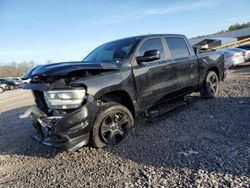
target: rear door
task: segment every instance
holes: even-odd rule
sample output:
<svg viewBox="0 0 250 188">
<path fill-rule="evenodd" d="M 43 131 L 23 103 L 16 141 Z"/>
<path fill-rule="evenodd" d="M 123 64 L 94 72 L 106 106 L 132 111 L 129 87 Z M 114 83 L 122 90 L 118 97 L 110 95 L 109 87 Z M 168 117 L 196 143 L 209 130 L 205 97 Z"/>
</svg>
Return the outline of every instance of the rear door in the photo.
<svg viewBox="0 0 250 188">
<path fill-rule="evenodd" d="M 169 63 L 170 64 L 174 67 L 177 72 L 177 77 L 180 84 L 180 91 L 179 89 L 180 94 L 183 93 L 192 91 L 198 84 L 198 60 L 196 54 L 189 47 L 185 38 L 181 36 L 169 36 L 165 37 L 166 44 L 170 54 L 170 58 Z"/>
<path fill-rule="evenodd" d="M 138 65 L 135 59 L 133 70 L 136 85 L 139 108 L 143 109 L 153 105 L 162 99 L 166 93 L 166 91 L 171 92 L 177 88 L 178 88 L 176 80 L 176 74 L 167 63 L 167 56 L 169 56 L 165 50 L 163 43 L 164 38 L 159 37 L 149 38 L 142 41 L 137 50 L 135 57 L 143 55 L 146 51 L 153 50 L 159 50 L 161 58 L 157 60 L 149 62 L 144 62 Z"/>
</svg>

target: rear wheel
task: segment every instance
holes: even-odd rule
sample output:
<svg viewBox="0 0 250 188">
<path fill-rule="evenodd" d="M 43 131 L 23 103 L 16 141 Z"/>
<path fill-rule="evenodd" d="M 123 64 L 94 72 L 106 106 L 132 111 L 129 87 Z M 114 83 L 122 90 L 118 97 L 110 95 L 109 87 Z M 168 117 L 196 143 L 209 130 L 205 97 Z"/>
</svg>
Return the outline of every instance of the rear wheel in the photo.
<svg viewBox="0 0 250 188">
<path fill-rule="evenodd" d="M 9 90 L 13 90 L 14 88 L 14 86 L 12 84 L 9 88 L 11 89 Z"/>
<path fill-rule="evenodd" d="M 0 87 L 0 93 L 4 92 L 4 89 Z"/>
<path fill-rule="evenodd" d="M 126 138 L 130 129 L 132 128 L 134 123 L 132 114 L 131 113 L 126 107 L 120 104 L 111 102 L 113 103 L 108 103 L 101 107 L 94 124 L 93 131 L 92 129 L 91 141 L 94 146 L 99 148 L 108 145 L 115 145 Z"/>
<path fill-rule="evenodd" d="M 218 78 L 217 74 L 213 71 L 209 71 L 207 74 L 203 84 L 203 88 L 201 89 L 200 93 L 203 98 L 215 98 L 218 92 L 219 79 Z"/>
</svg>

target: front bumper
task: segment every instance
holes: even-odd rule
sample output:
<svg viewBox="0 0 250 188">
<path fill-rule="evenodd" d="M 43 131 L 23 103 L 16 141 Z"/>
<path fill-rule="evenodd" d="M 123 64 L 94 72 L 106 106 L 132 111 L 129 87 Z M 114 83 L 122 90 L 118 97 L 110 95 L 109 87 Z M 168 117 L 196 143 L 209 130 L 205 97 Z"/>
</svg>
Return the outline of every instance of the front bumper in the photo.
<svg viewBox="0 0 250 188">
<path fill-rule="evenodd" d="M 85 105 L 75 110 L 74 111 L 63 116 L 47 116 L 46 114 L 39 110 L 35 113 L 32 113 L 33 121 L 33 125 L 37 134 L 33 138 L 37 140 L 46 145 L 51 146 L 62 148 L 67 151 L 72 152 L 77 150 L 81 147 L 87 144 L 89 141 L 90 132 L 93 126 L 95 115 L 98 109 L 96 105 L 91 102 L 87 102 Z"/>
</svg>

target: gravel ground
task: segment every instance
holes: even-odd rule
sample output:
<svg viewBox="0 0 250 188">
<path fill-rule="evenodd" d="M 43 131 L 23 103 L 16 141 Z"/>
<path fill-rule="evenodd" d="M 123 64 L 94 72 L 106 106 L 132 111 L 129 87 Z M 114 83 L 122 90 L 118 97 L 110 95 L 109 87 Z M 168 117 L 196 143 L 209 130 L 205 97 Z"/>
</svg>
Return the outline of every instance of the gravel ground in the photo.
<svg viewBox="0 0 250 188">
<path fill-rule="evenodd" d="M 32 96 L 29 92 L 21 90 L 9 91 L 0 94 L 0 187 L 123 187 L 250 187 L 250 169 L 249 164 L 250 156 L 250 67 L 244 67 L 239 69 L 230 71 L 226 80 L 221 85 L 218 98 L 209 100 L 203 100 L 196 94 L 189 97 L 193 103 L 178 111 L 154 119 L 153 123 L 147 123 L 141 115 L 137 120 L 135 128 L 126 140 L 117 146 L 101 149 L 97 149 L 87 146 L 74 153 L 68 153 L 41 145 L 30 138 L 32 134 L 31 123 L 29 119 L 19 119 L 18 115 L 22 113 L 33 103 Z M 169 104 L 164 104 L 154 109 L 157 113 L 166 108 Z"/>
</svg>

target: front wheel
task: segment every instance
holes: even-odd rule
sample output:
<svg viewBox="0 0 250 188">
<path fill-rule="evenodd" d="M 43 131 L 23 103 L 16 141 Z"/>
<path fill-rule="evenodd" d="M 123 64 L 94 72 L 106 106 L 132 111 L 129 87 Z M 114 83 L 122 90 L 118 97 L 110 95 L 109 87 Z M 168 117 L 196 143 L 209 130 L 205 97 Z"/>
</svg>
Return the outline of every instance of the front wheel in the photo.
<svg viewBox="0 0 250 188">
<path fill-rule="evenodd" d="M 133 127 L 134 123 L 133 117 L 130 111 L 124 106 L 120 104 L 111 102 L 113 103 L 108 103 L 101 107 L 99 112 L 95 120 L 94 126 L 92 130 L 91 141 L 94 146 L 99 148 L 103 147 L 107 145 L 115 145 L 126 138 L 130 129 Z"/>
<path fill-rule="evenodd" d="M 4 92 L 4 89 L 0 87 L 0 93 Z"/>
<path fill-rule="evenodd" d="M 219 81 L 217 74 L 213 71 L 209 71 L 207 74 L 203 84 L 203 88 L 201 89 L 200 93 L 203 98 L 214 98 L 216 97 L 218 93 L 218 89 Z"/>
</svg>

